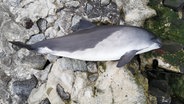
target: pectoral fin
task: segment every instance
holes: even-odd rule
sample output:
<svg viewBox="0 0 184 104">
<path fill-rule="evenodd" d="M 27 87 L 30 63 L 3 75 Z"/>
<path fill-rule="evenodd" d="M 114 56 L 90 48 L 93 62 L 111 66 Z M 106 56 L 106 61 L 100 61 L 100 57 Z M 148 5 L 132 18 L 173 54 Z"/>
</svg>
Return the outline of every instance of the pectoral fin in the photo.
<svg viewBox="0 0 184 104">
<path fill-rule="evenodd" d="M 133 50 L 129 52 L 126 52 L 120 59 L 117 65 L 117 67 L 121 67 L 125 65 L 126 64 L 131 61 L 131 60 L 136 54 L 137 50 Z"/>
</svg>

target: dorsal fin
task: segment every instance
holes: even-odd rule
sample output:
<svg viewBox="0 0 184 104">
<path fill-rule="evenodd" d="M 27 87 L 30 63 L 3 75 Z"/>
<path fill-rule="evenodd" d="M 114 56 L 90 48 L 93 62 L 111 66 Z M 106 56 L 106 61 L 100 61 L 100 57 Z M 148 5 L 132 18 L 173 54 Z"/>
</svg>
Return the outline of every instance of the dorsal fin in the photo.
<svg viewBox="0 0 184 104">
<path fill-rule="evenodd" d="M 72 29 L 74 32 L 77 31 L 91 28 L 97 26 L 95 24 L 91 23 L 91 22 L 84 19 L 81 19 L 77 24 L 72 27 Z"/>
</svg>

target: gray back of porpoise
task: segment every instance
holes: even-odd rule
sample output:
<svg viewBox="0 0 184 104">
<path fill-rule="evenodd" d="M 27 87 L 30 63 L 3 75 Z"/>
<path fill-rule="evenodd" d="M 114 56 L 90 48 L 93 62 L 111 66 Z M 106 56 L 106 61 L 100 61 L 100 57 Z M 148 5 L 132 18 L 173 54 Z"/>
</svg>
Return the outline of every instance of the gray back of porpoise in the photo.
<svg viewBox="0 0 184 104">
<path fill-rule="evenodd" d="M 129 26 L 98 26 L 100 27 L 96 27 L 79 31 L 74 33 L 69 34 L 65 36 L 41 41 L 31 45 L 32 48 L 35 49 L 42 47 L 46 47 L 52 50 L 61 51 L 73 52 L 79 50 L 84 50 L 86 49 L 95 47 L 98 43 L 102 41 L 117 31 L 121 31 L 123 32 L 122 35 L 123 36 L 125 40 L 122 40 L 122 45 L 126 45 L 129 39 L 132 40 L 141 40 L 149 42 L 150 40 L 155 38 L 155 36 L 151 33 L 141 28 Z M 127 37 L 129 38 L 126 38 Z"/>
</svg>

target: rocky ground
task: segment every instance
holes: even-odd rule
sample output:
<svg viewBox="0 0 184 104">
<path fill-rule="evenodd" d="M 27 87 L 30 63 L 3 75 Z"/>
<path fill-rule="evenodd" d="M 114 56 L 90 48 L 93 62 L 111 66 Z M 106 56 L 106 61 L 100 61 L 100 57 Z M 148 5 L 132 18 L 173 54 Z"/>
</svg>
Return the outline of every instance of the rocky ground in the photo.
<svg viewBox="0 0 184 104">
<path fill-rule="evenodd" d="M 156 16 L 157 18 L 161 17 L 159 13 L 163 14 L 157 6 L 163 7 L 165 11 L 172 12 L 173 7 L 169 0 L 155 2 L 146 0 L 0 0 L 0 103 L 3 104 L 82 104 L 161 104 L 182 104 L 184 100 L 183 84 L 182 63 L 184 59 L 181 54 L 183 54 L 182 47 L 183 41 L 179 35 L 179 43 L 175 37 L 171 42 L 166 42 L 163 49 L 151 52 L 150 52 L 141 56 L 142 63 L 141 70 L 138 70 L 138 64 L 135 59 L 129 64 L 121 68 L 116 67 L 117 62 L 89 62 L 47 55 L 41 55 L 25 49 L 21 49 L 9 43 L 9 41 L 19 41 L 30 44 L 46 39 L 63 36 L 83 28 L 87 24 L 81 24 L 78 22 L 82 19 L 86 19 L 96 25 L 121 25 L 125 24 L 142 27 L 147 19 L 145 27 L 149 29 L 164 40 L 172 40 L 165 37 L 165 34 L 159 34 L 163 27 L 159 29 L 158 23 L 148 18 Z M 164 22 L 166 27 L 172 26 L 172 22 L 168 21 Z M 173 64 L 170 60 L 181 60 L 181 62 Z M 175 12 L 181 11 L 183 10 L 177 8 Z M 180 1 L 175 7 L 184 2 Z M 180 34 L 182 32 L 178 31 L 174 33 Z M 182 18 L 174 18 L 179 20 L 182 21 Z M 179 56 L 174 52 L 180 52 Z M 182 17 L 179 14 L 175 16 Z M 170 56 L 173 53 L 174 58 Z"/>
</svg>

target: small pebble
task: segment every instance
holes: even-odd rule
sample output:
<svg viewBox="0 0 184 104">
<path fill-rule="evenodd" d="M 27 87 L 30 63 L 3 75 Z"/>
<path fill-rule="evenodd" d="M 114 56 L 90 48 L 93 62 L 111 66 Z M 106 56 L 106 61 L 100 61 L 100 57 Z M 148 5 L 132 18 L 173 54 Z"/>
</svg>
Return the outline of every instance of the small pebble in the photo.
<svg viewBox="0 0 184 104">
<path fill-rule="evenodd" d="M 92 73 L 96 73 L 98 71 L 97 66 L 95 62 L 87 62 L 87 68 L 88 72 Z"/>
<path fill-rule="evenodd" d="M 88 79 L 93 82 L 97 80 L 99 75 L 97 74 L 99 73 L 94 73 L 96 74 L 90 74 L 88 75 Z"/>
<path fill-rule="evenodd" d="M 46 19 L 41 18 L 37 21 L 37 25 L 41 34 L 42 33 L 47 29 L 47 23 L 48 23 Z"/>
<path fill-rule="evenodd" d="M 34 24 L 31 19 L 27 18 L 26 17 L 23 21 L 23 26 L 27 29 L 33 28 L 32 27 Z"/>
<path fill-rule="evenodd" d="M 61 99 L 65 100 L 69 100 L 70 98 L 70 94 L 69 93 L 64 91 L 64 88 L 60 85 L 58 84 L 56 89 L 57 91 L 57 92 L 61 98 Z"/>
</svg>

